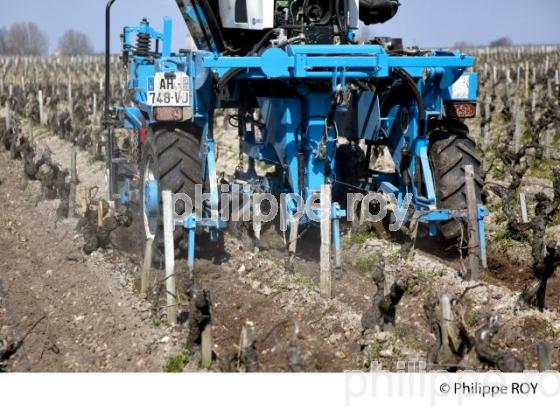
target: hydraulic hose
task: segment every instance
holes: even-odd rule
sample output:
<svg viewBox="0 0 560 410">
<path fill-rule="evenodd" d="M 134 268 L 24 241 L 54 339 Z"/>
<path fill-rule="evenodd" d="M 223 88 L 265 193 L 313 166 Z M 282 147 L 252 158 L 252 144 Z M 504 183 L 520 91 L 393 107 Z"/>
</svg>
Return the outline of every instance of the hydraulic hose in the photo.
<svg viewBox="0 0 560 410">
<path fill-rule="evenodd" d="M 392 87 L 390 89 L 383 99 L 382 108 L 382 115 L 386 115 L 391 103 L 406 89 L 410 91 L 418 106 L 419 116 L 419 134 L 423 135 L 426 129 L 426 113 L 424 101 L 413 78 L 402 68 L 394 68 L 393 72 L 398 76 L 401 81 Z M 400 171 L 403 178 L 403 182 L 405 186 L 409 186 L 411 181 L 410 173 L 409 169 L 410 165 L 410 153 L 409 148 L 406 144 L 401 151 L 402 159 L 400 166 Z"/>
<path fill-rule="evenodd" d="M 426 116 L 425 105 L 422 97 L 414 80 L 404 69 L 400 68 L 394 68 L 393 71 L 404 83 L 408 85 L 418 105 L 419 113 L 419 127 L 420 133 L 424 133 L 426 129 Z"/>
</svg>

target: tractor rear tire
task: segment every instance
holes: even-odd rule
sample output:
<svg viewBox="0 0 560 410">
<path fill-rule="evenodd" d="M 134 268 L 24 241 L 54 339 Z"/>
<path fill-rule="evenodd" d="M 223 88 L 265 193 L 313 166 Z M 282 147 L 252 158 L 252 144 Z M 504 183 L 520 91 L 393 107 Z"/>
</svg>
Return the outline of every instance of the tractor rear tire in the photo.
<svg viewBox="0 0 560 410">
<path fill-rule="evenodd" d="M 203 184 L 204 180 L 201 174 L 202 164 L 198 154 L 200 143 L 200 132 L 194 127 L 189 128 L 172 126 L 163 128 L 157 128 L 149 131 L 145 142 L 142 147 L 141 166 L 141 202 L 140 206 L 143 232 L 143 243 L 145 247 L 149 228 L 144 221 L 144 183 L 146 174 L 151 169 L 158 184 L 158 192 L 159 210 L 156 224 L 150 231 L 155 235 L 152 252 L 153 264 L 157 267 L 162 267 L 164 258 L 163 217 L 162 191 L 170 191 L 176 194 L 180 193 L 187 194 L 191 199 L 193 207 L 195 203 L 195 188 L 197 184 Z M 174 229 L 175 257 L 179 256 L 181 251 L 185 251 L 187 246 L 187 234 L 185 229 Z M 184 212 L 184 205 L 181 201 L 176 204 L 176 211 L 179 215 Z"/>
<path fill-rule="evenodd" d="M 469 134 L 469 128 L 459 121 L 451 120 L 444 120 L 433 127 L 429 137 L 430 141 L 429 156 L 433 171 L 435 180 L 437 204 L 440 209 L 459 210 L 465 210 L 467 206 L 465 174 L 464 167 L 471 164 L 474 168 L 475 180 L 475 189 L 478 202 L 480 201 L 483 182 L 481 176 L 481 161 L 476 152 L 476 142 Z M 467 233 L 465 229 L 465 224 L 456 219 L 440 224 L 440 231 L 444 239 L 448 241 L 454 241 L 462 237 L 465 242 Z"/>
</svg>

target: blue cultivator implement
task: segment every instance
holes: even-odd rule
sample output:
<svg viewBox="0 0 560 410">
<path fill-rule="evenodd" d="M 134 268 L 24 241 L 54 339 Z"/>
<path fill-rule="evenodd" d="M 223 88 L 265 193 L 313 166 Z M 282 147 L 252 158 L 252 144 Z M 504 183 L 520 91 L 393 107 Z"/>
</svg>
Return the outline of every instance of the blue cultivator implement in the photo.
<svg viewBox="0 0 560 410">
<path fill-rule="evenodd" d="M 305 204 L 327 187 L 332 187 L 334 200 L 330 213 L 337 266 L 340 262 L 339 220 L 354 212 L 344 198 L 347 193 L 374 194 L 392 199 L 388 218 L 395 220 L 397 214 L 416 223 L 426 224 L 431 235 L 441 235 L 449 241 L 462 237 L 467 206 L 464 167 L 471 164 L 475 172 L 475 195 L 480 198 L 479 162 L 475 152 L 476 146 L 462 120 L 476 115 L 477 74 L 469 71 L 474 59 L 459 52 L 404 49 L 398 40 L 378 39 L 359 44 L 355 37 L 359 19 L 368 24 L 381 23 L 393 17 L 400 5 L 395 0 L 219 0 L 176 0 L 197 49 L 172 51 L 172 21 L 165 18 L 162 32 L 155 31 L 145 19 L 138 26 L 123 28 L 123 62 L 129 66 L 129 86 L 134 95 L 134 105 L 108 109 L 110 196 L 127 203 L 136 187 L 140 194 L 146 238 L 154 238 L 155 258 L 163 252 L 161 191 L 185 194 L 195 202 L 197 184 L 206 196 L 201 214 L 188 211 L 178 220 L 185 227 L 174 232 L 178 249 L 188 249 L 190 267 L 194 264 L 195 234 L 204 232 L 217 242 L 227 223 L 220 213 L 224 206 L 220 196 L 224 185 L 240 190 L 234 183 L 245 181 L 241 189 L 248 197 L 257 193 L 288 194 L 284 210 L 291 217 L 297 212 L 299 197 Z M 214 130 L 215 109 L 237 110 L 230 120 L 238 129 L 240 152 L 245 155 L 232 180 L 218 179 Z M 112 134 L 117 125 L 136 130 L 141 154 L 138 163 L 131 164 L 126 150 L 118 147 Z M 394 168 L 382 171 L 371 168 L 377 154 L 387 147 Z M 314 218 L 288 218 L 292 249 L 300 226 L 314 223 Z M 484 255 L 484 207 L 479 204 L 477 215 L 481 249 Z M 257 162 L 266 164 L 269 172 L 258 174 Z M 111 4 L 107 8 L 108 21 Z"/>
</svg>

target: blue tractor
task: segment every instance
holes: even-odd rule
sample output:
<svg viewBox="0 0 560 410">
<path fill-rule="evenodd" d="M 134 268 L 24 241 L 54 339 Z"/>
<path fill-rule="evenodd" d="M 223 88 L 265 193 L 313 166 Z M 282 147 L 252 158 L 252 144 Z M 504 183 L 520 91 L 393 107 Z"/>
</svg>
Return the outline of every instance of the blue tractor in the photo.
<svg viewBox="0 0 560 410">
<path fill-rule="evenodd" d="M 203 232 L 216 242 L 228 224 L 220 215 L 222 186 L 235 182 L 223 179 L 216 168 L 215 113 L 219 108 L 235 112 L 230 121 L 238 128 L 239 148 L 245 159 L 233 180 L 244 180 L 243 194 L 251 196 L 256 192 L 296 196 L 307 202 L 326 185 L 332 187 L 334 200 L 330 214 L 337 268 L 340 264 L 339 220 L 350 212 L 343 196 L 349 193 L 377 193 L 395 198 L 389 217 L 399 214 L 426 226 L 431 234 L 455 241 L 462 236 L 466 207 L 464 166 L 474 166 L 476 196 L 480 198 L 480 162 L 464 119 L 476 116 L 477 74 L 471 71 L 473 58 L 457 51 L 406 49 L 399 40 L 382 38 L 358 42 L 359 25 L 383 23 L 396 14 L 400 4 L 395 0 L 176 0 L 196 47 L 186 50 L 172 51 L 172 20 L 164 18 L 162 32 L 154 30 L 147 20 L 123 30 L 123 61 L 129 70 L 129 87 L 134 99 L 131 106 L 110 107 L 109 32 L 111 1 L 107 5 L 106 123 L 108 128 L 109 197 L 125 203 L 138 194 L 145 238 L 153 238 L 154 259 L 161 258 L 163 251 L 162 191 L 169 191 L 195 198 L 198 185 L 206 193 L 202 215 L 177 205 L 177 213 L 186 212 L 175 232 L 176 249 L 188 251 L 190 268 L 194 263 L 195 236 Z M 138 162 L 131 160 L 127 150 L 115 142 L 114 129 L 121 126 L 134 130 L 140 153 Z M 387 148 L 394 166 L 391 170 L 371 169 L 375 153 Z M 482 248 L 484 244 L 484 207 L 479 205 L 477 215 Z M 289 226 L 292 232 L 304 225 L 315 224 L 315 219 L 304 216 Z M 296 201 L 289 199 L 285 212 L 296 213 Z M 268 165 L 268 173 L 259 172 L 258 162 Z"/>
</svg>

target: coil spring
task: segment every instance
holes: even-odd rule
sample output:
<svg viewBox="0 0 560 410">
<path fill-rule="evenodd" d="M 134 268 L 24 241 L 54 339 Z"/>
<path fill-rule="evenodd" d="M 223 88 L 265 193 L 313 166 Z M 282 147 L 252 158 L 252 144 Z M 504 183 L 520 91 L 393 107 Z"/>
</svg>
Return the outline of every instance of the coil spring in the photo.
<svg viewBox="0 0 560 410">
<path fill-rule="evenodd" d="M 137 35 L 136 50 L 136 55 L 143 57 L 145 57 L 149 56 L 151 48 L 151 38 L 149 34 L 144 33 L 140 33 Z"/>
</svg>

